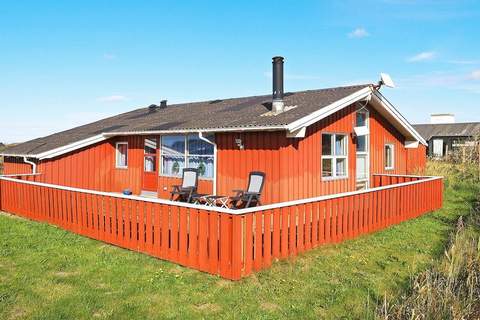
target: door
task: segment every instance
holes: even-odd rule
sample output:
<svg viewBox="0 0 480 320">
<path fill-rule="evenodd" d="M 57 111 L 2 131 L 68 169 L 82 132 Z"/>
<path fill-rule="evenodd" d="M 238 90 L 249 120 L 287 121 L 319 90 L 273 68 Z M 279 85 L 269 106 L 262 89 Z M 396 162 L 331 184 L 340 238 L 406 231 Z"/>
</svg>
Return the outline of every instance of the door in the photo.
<svg viewBox="0 0 480 320">
<path fill-rule="evenodd" d="M 158 138 L 154 137 L 151 137 L 144 139 L 144 165 L 143 178 L 143 190 L 157 192 L 158 178 L 157 152 Z"/>
<path fill-rule="evenodd" d="M 441 139 L 434 139 L 433 142 L 433 156 L 436 157 L 443 157 L 443 140 Z"/>
<path fill-rule="evenodd" d="M 365 109 L 363 109 L 356 112 L 356 124 L 355 131 L 357 135 L 356 138 L 356 186 L 357 190 L 365 189 L 368 188 L 369 182 L 369 123 L 368 119 L 369 115 L 368 111 Z"/>
</svg>

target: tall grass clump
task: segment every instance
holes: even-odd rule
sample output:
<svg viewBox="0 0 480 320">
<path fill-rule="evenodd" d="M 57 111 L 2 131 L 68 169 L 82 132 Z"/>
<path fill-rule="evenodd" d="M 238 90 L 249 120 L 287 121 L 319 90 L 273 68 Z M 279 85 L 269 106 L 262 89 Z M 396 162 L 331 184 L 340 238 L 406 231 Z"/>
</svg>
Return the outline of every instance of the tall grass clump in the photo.
<svg viewBox="0 0 480 320">
<path fill-rule="evenodd" d="M 453 189 L 468 187 L 477 189 L 477 196 L 469 212 L 458 219 L 455 230 L 451 234 L 443 258 L 428 269 L 412 277 L 410 283 L 408 293 L 394 300 L 384 299 L 377 309 L 377 318 L 382 319 L 480 319 L 480 202 L 478 173 L 473 166 L 451 165 L 443 163 L 430 163 L 427 170 L 430 174 L 441 175 L 445 176 L 446 192 Z"/>
</svg>

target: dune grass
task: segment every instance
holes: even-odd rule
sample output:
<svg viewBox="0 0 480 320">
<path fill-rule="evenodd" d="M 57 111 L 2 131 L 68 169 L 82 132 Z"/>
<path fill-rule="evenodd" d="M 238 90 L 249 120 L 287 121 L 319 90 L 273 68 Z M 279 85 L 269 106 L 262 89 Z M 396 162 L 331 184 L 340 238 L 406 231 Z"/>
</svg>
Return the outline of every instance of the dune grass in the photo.
<svg viewBox="0 0 480 320">
<path fill-rule="evenodd" d="M 449 173 L 443 209 L 377 233 L 339 244 L 321 247 L 289 260 L 276 262 L 271 268 L 237 282 L 232 282 L 170 263 L 72 234 L 50 225 L 33 222 L 6 215 L 0 215 L 0 319 L 108 319 L 173 318 L 194 319 L 198 318 L 255 319 L 299 318 L 356 319 L 374 318 L 377 305 L 383 300 L 385 294 L 390 298 L 408 289 L 410 278 L 435 263 L 443 254 L 450 232 L 454 229 L 457 218 L 469 211 L 478 191 L 478 185 L 461 177 L 462 170 Z"/>
</svg>

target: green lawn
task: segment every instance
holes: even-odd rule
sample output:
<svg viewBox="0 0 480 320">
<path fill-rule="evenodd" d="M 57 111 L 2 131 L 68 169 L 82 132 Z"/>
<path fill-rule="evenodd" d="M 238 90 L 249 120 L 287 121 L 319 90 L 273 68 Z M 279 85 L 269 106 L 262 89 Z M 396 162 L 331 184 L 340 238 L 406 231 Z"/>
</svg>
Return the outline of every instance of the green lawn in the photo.
<svg viewBox="0 0 480 320">
<path fill-rule="evenodd" d="M 54 227 L 0 214 L 0 319 L 78 319 L 101 318 L 120 319 L 161 318 L 295 318 L 370 318 L 379 299 L 401 293 L 408 284 L 409 277 L 431 264 L 441 255 L 457 216 L 468 213 L 478 187 L 456 178 L 448 181 L 444 209 L 374 234 L 336 245 L 325 246 L 303 254 L 295 259 L 274 263 L 271 268 L 238 282 L 232 282 L 213 276 L 75 235 Z"/>
</svg>

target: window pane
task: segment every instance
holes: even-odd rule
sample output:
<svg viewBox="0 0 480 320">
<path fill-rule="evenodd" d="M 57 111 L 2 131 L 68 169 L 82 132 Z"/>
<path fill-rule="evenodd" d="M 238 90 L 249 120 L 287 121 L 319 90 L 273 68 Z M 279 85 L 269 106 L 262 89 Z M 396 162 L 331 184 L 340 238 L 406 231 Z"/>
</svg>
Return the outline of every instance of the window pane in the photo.
<svg viewBox="0 0 480 320">
<path fill-rule="evenodd" d="M 364 112 L 357 112 L 356 115 L 356 125 L 357 127 L 366 126 L 367 124 L 367 114 Z"/>
<path fill-rule="evenodd" d="M 154 154 L 156 153 L 157 145 L 156 139 L 145 139 L 144 142 L 144 153 L 147 154 Z"/>
<path fill-rule="evenodd" d="M 161 149 L 162 154 L 166 155 L 170 155 L 179 157 L 184 155 L 185 151 L 185 137 L 182 135 L 179 135 L 175 136 L 162 136 L 162 151 Z"/>
<path fill-rule="evenodd" d="M 162 156 L 162 174 L 174 176 L 181 176 L 183 169 L 185 166 L 185 159 L 182 155 L 182 157 L 170 156 Z"/>
<path fill-rule="evenodd" d="M 332 144 L 332 135 L 330 134 L 322 134 L 322 155 L 333 155 Z"/>
<path fill-rule="evenodd" d="M 366 152 L 367 150 L 367 145 L 366 140 L 367 142 L 367 136 L 357 136 L 357 141 L 356 150 L 359 152 Z"/>
<path fill-rule="evenodd" d="M 333 159 L 322 159 L 322 176 L 325 177 L 331 177 L 333 176 L 332 165 Z"/>
<path fill-rule="evenodd" d="M 342 158 L 344 159 L 336 159 L 336 176 L 346 176 L 346 159 Z"/>
<path fill-rule="evenodd" d="M 346 142 L 347 140 L 345 135 L 335 135 L 335 155 L 346 155 Z"/>
<path fill-rule="evenodd" d="M 367 177 L 367 156 L 365 155 L 363 156 L 358 156 L 356 159 L 356 165 L 357 179 L 366 179 Z"/>
<path fill-rule="evenodd" d="M 213 164 L 214 160 L 213 157 L 207 157 L 189 156 L 188 158 L 187 156 L 188 163 L 188 167 L 191 168 L 198 168 L 199 174 L 200 177 L 213 178 L 213 174 L 214 168 Z"/>
<path fill-rule="evenodd" d="M 156 157 L 154 156 L 145 156 L 144 161 L 144 171 L 147 172 L 155 172 L 156 170 Z"/>
<path fill-rule="evenodd" d="M 117 166 L 120 167 L 126 167 L 128 163 L 128 148 L 127 144 L 118 144 L 117 147 Z"/>
<path fill-rule="evenodd" d="M 385 167 L 388 168 L 392 168 L 393 166 L 393 146 L 389 145 L 385 145 Z"/>
<path fill-rule="evenodd" d="M 193 155 L 212 155 L 213 157 L 214 152 L 214 148 L 212 144 L 206 142 L 206 141 L 202 140 L 197 136 L 199 135 L 189 135 L 187 139 L 188 139 L 188 154 Z"/>
</svg>

